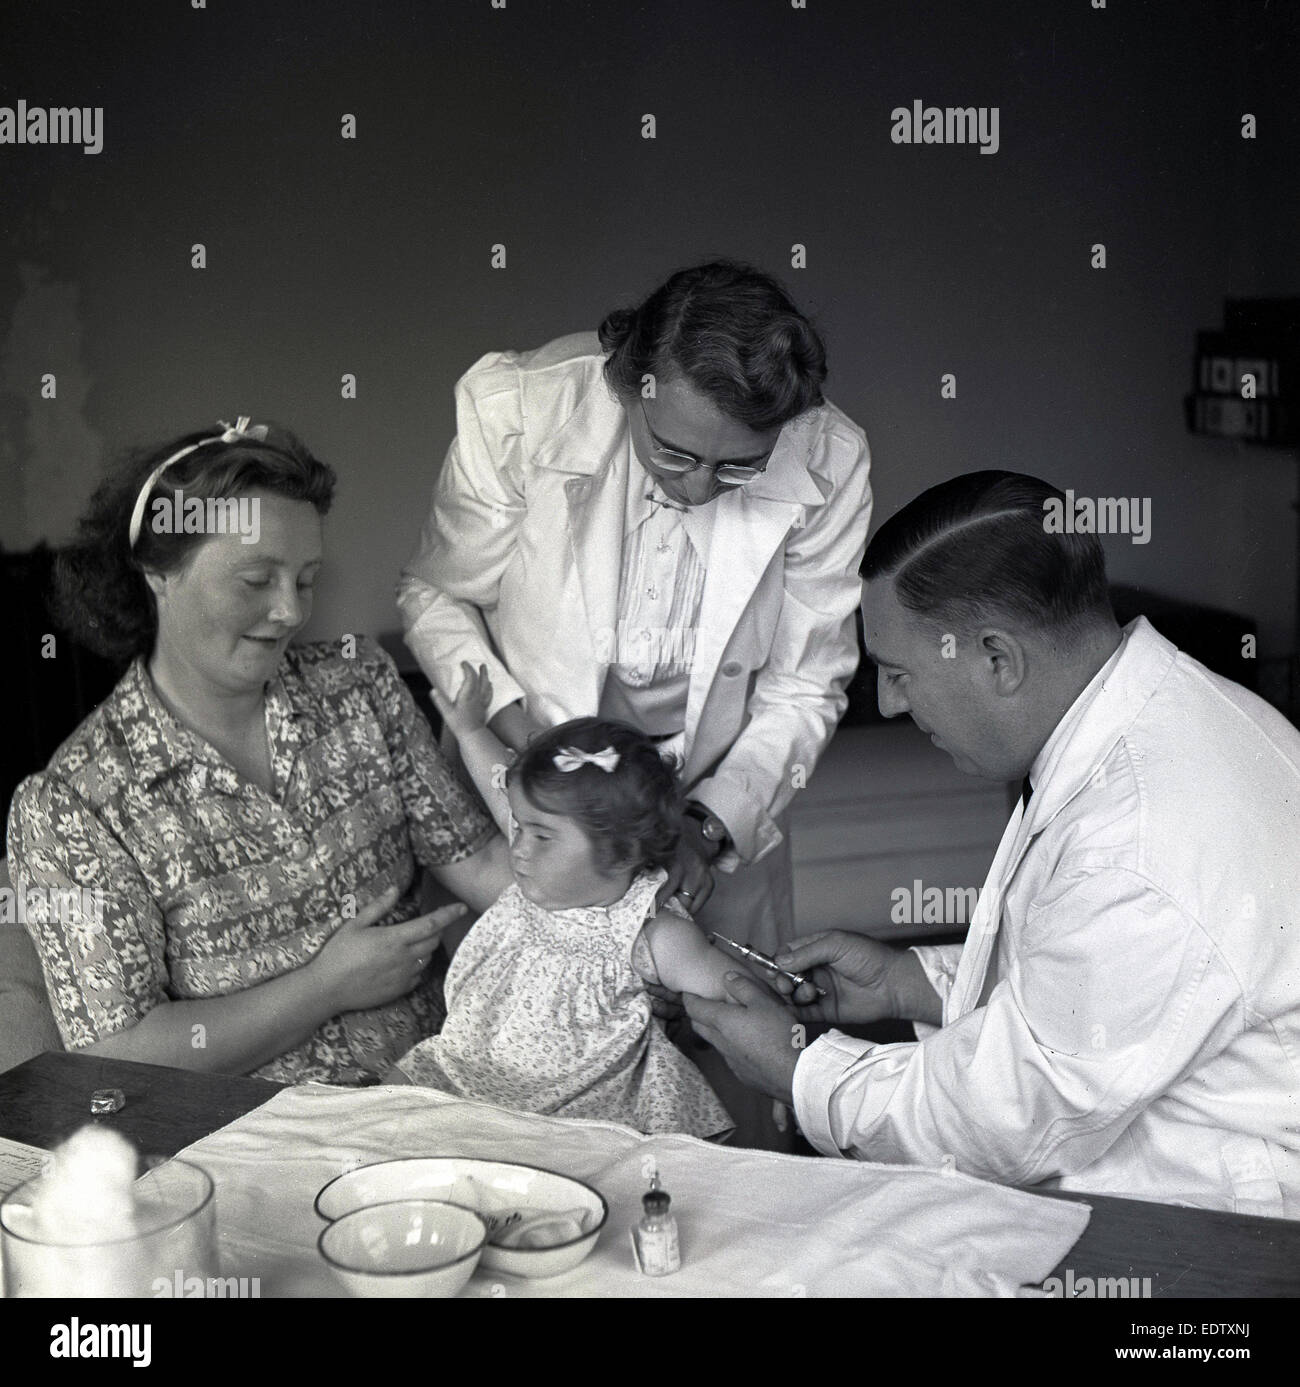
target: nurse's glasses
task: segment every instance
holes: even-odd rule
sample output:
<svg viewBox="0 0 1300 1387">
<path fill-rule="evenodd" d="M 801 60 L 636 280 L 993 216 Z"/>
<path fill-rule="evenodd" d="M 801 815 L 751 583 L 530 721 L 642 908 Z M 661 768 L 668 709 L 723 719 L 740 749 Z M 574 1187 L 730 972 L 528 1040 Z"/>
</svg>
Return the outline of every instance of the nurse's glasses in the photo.
<svg viewBox="0 0 1300 1387">
<path fill-rule="evenodd" d="M 654 445 L 649 454 L 656 465 L 667 472 L 682 476 L 701 468 L 711 468 L 718 481 L 732 485 L 743 485 L 752 481 L 764 471 L 770 458 L 771 448 L 763 459 L 761 465 L 752 465 L 729 463 L 712 464 L 704 462 L 689 454 L 667 447 L 656 437 L 645 412 L 643 399 L 638 399 L 647 433 Z"/>
</svg>

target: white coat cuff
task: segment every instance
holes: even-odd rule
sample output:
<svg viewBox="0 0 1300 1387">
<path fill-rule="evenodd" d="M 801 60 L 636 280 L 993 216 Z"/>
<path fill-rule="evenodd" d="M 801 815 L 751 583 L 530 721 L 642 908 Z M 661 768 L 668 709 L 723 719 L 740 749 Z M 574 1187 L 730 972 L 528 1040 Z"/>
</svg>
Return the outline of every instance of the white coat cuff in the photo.
<svg viewBox="0 0 1300 1387">
<path fill-rule="evenodd" d="M 846 1069 L 875 1048 L 874 1043 L 854 1039 L 836 1030 L 831 1030 L 800 1055 L 793 1077 L 793 1097 L 797 1122 L 806 1139 L 821 1153 L 828 1156 L 844 1156 L 834 1137 L 831 1111 L 833 1095 Z"/>
<path fill-rule="evenodd" d="M 700 782 L 689 790 L 687 797 L 703 804 L 725 824 L 740 861 L 750 863 L 762 857 L 781 841 L 782 834 L 768 814 L 765 806 L 734 781 L 721 773 Z"/>
<path fill-rule="evenodd" d="M 526 698 L 525 691 L 509 674 L 505 666 L 480 642 L 447 635 L 441 623 L 437 605 L 430 605 L 408 630 L 405 637 L 406 643 L 415 655 L 425 674 L 453 699 L 457 696 L 462 680 L 460 661 L 466 660 L 473 665 L 485 665 L 492 687 L 492 697 L 488 711 L 489 720 L 510 703 Z"/>
<path fill-rule="evenodd" d="M 945 1012 L 963 947 L 960 943 L 947 945 L 914 946 L 910 950 L 919 962 L 930 984 L 934 989 Z M 926 1023 L 917 1023 L 918 1038 L 923 1033 L 918 1029 Z M 936 1028 L 927 1026 L 925 1033 L 929 1034 Z"/>
<path fill-rule="evenodd" d="M 438 597 L 437 591 L 424 581 L 404 573 L 397 584 L 396 595 L 396 604 L 402 619 L 404 632 L 409 632 Z"/>
</svg>

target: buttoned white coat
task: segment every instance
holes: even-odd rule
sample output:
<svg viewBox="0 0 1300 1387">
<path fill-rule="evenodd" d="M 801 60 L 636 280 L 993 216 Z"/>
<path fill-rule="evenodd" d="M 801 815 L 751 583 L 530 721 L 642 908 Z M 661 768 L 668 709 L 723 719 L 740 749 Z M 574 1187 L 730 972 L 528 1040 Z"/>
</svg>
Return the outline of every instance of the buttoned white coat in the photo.
<svg viewBox="0 0 1300 1387">
<path fill-rule="evenodd" d="M 404 570 L 398 596 L 410 646 L 427 674 L 454 695 L 461 660 L 486 665 L 495 691 L 490 714 L 523 695 L 530 712 L 548 724 L 596 713 L 614 645 L 631 459 L 626 414 L 602 379 L 603 356 L 593 333 L 561 338 L 532 352 L 493 352 L 476 363 L 456 385 L 457 433 L 440 472 L 417 554 Z M 770 857 L 783 841 L 782 814 L 809 776 L 846 706 L 845 687 L 859 660 L 853 617 L 860 598 L 858 571 L 870 518 L 869 453 L 864 434 L 829 402 L 786 424 L 763 476 L 712 501 L 713 529 L 686 709 L 683 781 L 728 827 L 736 849 L 719 864 L 726 870 Z M 742 936 L 770 948 L 789 922 L 754 920 Z M 760 889 L 743 909 L 770 913 Z M 785 864 L 788 891 L 788 847 L 771 865 Z"/>
</svg>

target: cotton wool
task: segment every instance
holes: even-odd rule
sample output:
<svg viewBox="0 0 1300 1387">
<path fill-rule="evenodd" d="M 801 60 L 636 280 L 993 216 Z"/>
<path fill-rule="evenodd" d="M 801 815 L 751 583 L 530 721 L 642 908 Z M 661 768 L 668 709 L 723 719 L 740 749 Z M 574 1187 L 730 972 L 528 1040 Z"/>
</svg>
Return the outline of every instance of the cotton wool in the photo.
<svg viewBox="0 0 1300 1387">
<path fill-rule="evenodd" d="M 88 1126 L 75 1133 L 53 1152 L 50 1166 L 32 1201 L 32 1235 L 50 1243 L 66 1245 L 113 1241 L 133 1237 L 137 1231 L 135 1184 L 139 1156 L 126 1138 L 106 1127 Z"/>
</svg>

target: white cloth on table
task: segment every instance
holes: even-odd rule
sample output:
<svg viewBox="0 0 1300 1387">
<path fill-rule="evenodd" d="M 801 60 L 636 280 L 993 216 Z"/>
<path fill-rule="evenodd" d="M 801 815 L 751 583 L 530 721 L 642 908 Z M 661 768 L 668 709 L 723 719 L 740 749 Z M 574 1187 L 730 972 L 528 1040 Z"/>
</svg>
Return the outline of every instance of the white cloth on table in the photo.
<svg viewBox="0 0 1300 1387">
<path fill-rule="evenodd" d="M 215 1182 L 223 1276 L 259 1277 L 263 1296 L 343 1294 L 315 1247 L 324 1224 L 312 1207 L 319 1187 L 356 1165 L 411 1156 L 458 1156 L 538 1165 L 586 1181 L 606 1197 L 610 1218 L 589 1258 L 560 1277 L 531 1281 L 480 1268 L 463 1293 L 468 1296 L 619 1297 L 1014 1295 L 1020 1286 L 1040 1283 L 1066 1255 L 1088 1223 L 1087 1205 L 1024 1194 L 955 1173 L 841 1162 L 722 1147 L 681 1135 L 645 1137 L 620 1125 L 521 1114 L 425 1089 L 383 1086 L 358 1090 L 306 1084 L 286 1091 L 179 1154 L 208 1171 Z M 682 1271 L 660 1279 L 643 1278 L 633 1267 L 629 1231 L 641 1215 L 648 1168 L 657 1168 L 680 1226 Z"/>
</svg>

